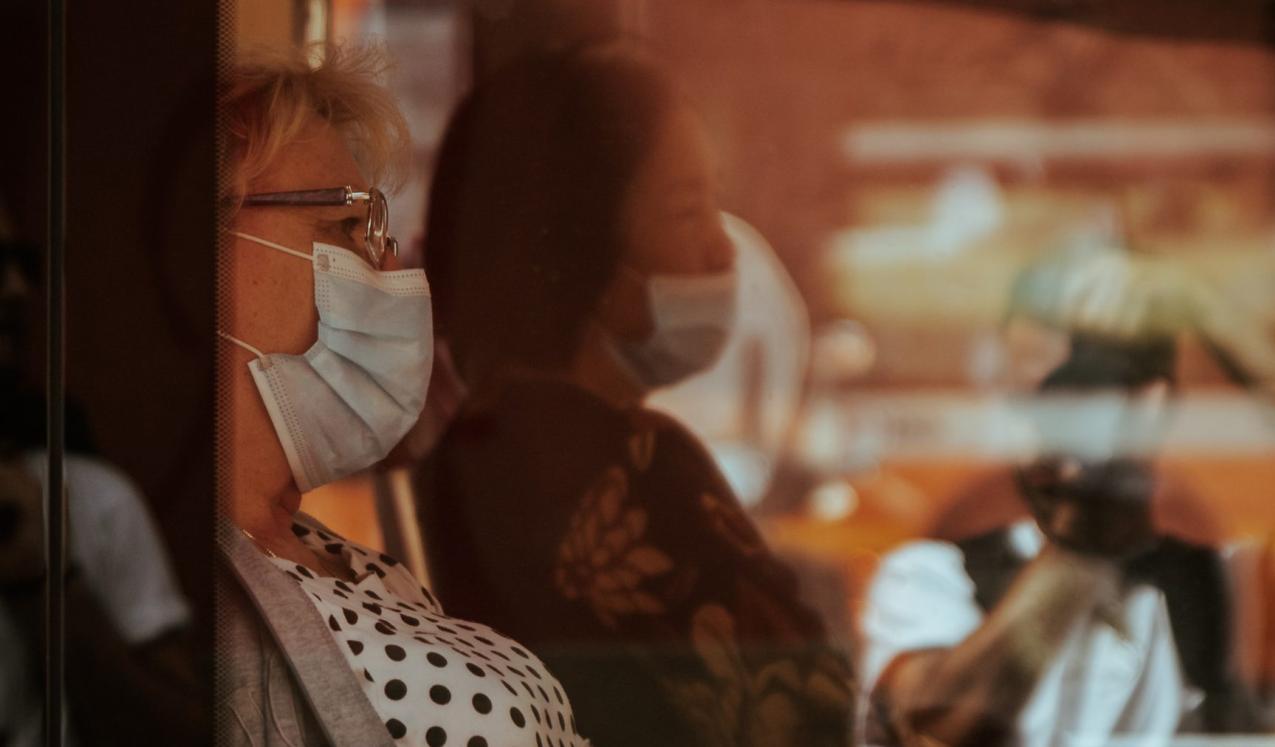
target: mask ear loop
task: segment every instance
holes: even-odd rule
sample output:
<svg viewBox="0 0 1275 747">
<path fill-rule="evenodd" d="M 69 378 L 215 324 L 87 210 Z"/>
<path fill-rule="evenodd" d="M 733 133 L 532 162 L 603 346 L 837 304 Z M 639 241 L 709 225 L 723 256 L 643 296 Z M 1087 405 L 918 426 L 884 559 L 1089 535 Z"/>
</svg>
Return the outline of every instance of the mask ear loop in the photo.
<svg viewBox="0 0 1275 747">
<path fill-rule="evenodd" d="M 226 233 L 297 257 L 314 263 L 313 256 L 265 239 L 241 232 L 231 230 Z M 261 363 L 263 369 L 268 367 L 269 361 L 264 353 L 259 349 L 220 330 L 217 331 L 218 336 L 254 354 Z"/>
<path fill-rule="evenodd" d="M 231 230 L 227 233 L 252 242 L 313 262 L 314 259 L 312 255 L 245 233 Z"/>
<path fill-rule="evenodd" d="M 260 360 L 265 363 L 266 355 L 259 349 L 220 330 L 217 330 L 217 335 L 222 338 L 254 354 Z"/>
</svg>

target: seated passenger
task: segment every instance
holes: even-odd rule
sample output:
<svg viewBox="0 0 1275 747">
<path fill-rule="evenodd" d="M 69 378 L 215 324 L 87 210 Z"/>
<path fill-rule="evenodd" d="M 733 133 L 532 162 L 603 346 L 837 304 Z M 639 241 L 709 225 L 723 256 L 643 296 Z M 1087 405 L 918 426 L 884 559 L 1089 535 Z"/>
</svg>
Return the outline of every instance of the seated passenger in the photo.
<svg viewBox="0 0 1275 747">
<path fill-rule="evenodd" d="M 723 230 L 703 127 L 669 79 L 636 51 L 611 45 L 518 61 L 479 86 L 459 107 L 445 138 L 429 204 L 425 254 L 439 309 L 439 321 L 471 396 L 416 479 L 431 576 L 447 607 L 521 639 L 546 661 L 571 693 L 582 731 L 605 747 L 624 745 L 841 745 L 849 741 L 850 677 L 844 657 L 827 643 L 822 623 L 800 599 L 794 575 L 776 560 L 704 449 L 680 424 L 642 406 L 648 393 L 700 371 L 715 359 L 733 321 L 736 290 L 732 246 Z"/>
<path fill-rule="evenodd" d="M 371 466 L 384 458 L 417 420 L 424 406 L 433 355 L 430 295 L 423 270 L 399 270 L 384 197 L 364 175 L 383 176 L 406 157 L 407 126 L 386 90 L 377 83 L 377 57 L 328 49 L 323 63 L 312 69 L 301 54 L 243 64 L 229 74 L 219 101 L 229 137 L 229 201 L 235 206 L 223 252 L 220 367 L 223 513 L 216 536 L 220 553 L 217 702 L 218 743 L 230 745 L 467 745 L 581 745 L 568 699 L 550 671 L 531 653 L 486 626 L 452 618 L 398 560 L 344 539 L 300 512 L 301 493 Z"/>
</svg>

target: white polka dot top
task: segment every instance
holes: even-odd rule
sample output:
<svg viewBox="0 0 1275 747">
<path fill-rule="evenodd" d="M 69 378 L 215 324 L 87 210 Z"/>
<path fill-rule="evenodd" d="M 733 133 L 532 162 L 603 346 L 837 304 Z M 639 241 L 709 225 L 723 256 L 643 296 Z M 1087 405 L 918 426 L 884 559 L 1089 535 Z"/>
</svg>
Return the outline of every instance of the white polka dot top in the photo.
<svg viewBox="0 0 1275 747">
<path fill-rule="evenodd" d="M 373 706 L 397 744 L 418 747 L 584 747 L 590 743 L 576 733 L 571 707 L 561 686 L 535 655 L 483 625 L 447 617 L 434 597 L 396 560 L 322 530 L 298 513 L 292 531 L 312 550 L 342 559 L 355 572 L 356 583 L 316 575 L 308 568 L 274 556 L 270 560 L 301 586 L 326 621 Z"/>
</svg>

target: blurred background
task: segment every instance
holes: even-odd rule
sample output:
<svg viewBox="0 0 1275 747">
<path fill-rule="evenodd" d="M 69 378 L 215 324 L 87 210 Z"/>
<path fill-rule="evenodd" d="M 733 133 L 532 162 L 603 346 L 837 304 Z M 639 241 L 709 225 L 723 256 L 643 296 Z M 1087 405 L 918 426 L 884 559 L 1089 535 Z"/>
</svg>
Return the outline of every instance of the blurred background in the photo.
<svg viewBox="0 0 1275 747">
<path fill-rule="evenodd" d="M 655 399 L 708 441 L 720 465 L 777 549 L 803 571 L 809 596 L 848 636 L 857 599 L 882 552 L 911 537 L 965 537 L 1013 519 L 1018 508 L 1007 468 L 1029 447 L 1014 408 L 1016 370 L 1050 351 L 1013 348 L 1002 327 L 1015 279 L 1026 268 L 1062 250 L 1114 251 L 1172 266 L 1184 277 L 1214 289 L 1250 321 L 1262 345 L 1275 343 L 1275 15 L 1268 3 L 1109 3 L 1057 0 L 987 3 L 824 0 L 480 0 L 259 0 L 238 5 L 234 25 L 236 45 L 383 40 L 399 64 L 391 82 L 410 120 L 416 147 L 415 177 L 392 201 L 393 232 L 418 255 L 433 154 L 452 107 L 472 81 L 526 49 L 621 33 L 644 40 L 678 77 L 709 125 L 720 161 L 729 229 L 739 248 L 744 291 L 741 327 L 716 369 Z M 1157 509 L 1162 525 L 1192 540 L 1251 551 L 1255 577 L 1237 618 L 1242 638 L 1257 644 L 1248 675 L 1275 681 L 1275 606 L 1265 581 L 1275 570 L 1275 419 L 1270 408 L 1234 382 L 1201 340 L 1182 335 L 1177 350 L 1180 389 L 1161 459 L 1167 477 Z M 356 541 L 391 549 L 426 575 L 405 478 L 392 474 L 360 476 L 306 495 L 304 508 Z"/>
</svg>

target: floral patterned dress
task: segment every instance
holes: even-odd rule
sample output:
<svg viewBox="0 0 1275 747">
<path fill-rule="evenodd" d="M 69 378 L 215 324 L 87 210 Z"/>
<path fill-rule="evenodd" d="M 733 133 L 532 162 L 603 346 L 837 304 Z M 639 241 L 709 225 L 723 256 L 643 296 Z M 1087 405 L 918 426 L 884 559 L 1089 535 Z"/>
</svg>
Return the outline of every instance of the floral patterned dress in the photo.
<svg viewBox="0 0 1275 747">
<path fill-rule="evenodd" d="M 432 577 L 441 600 L 453 613 L 485 623 L 531 647 L 561 681 L 573 703 L 580 730 L 598 745 L 727 745 L 815 747 L 850 743 L 851 674 L 843 654 L 828 643 L 820 620 L 798 600 L 796 578 L 771 553 L 701 445 L 672 419 L 641 408 L 622 411 L 567 383 L 528 378 L 510 383 L 493 403 L 461 414 L 416 478 Z"/>
</svg>

